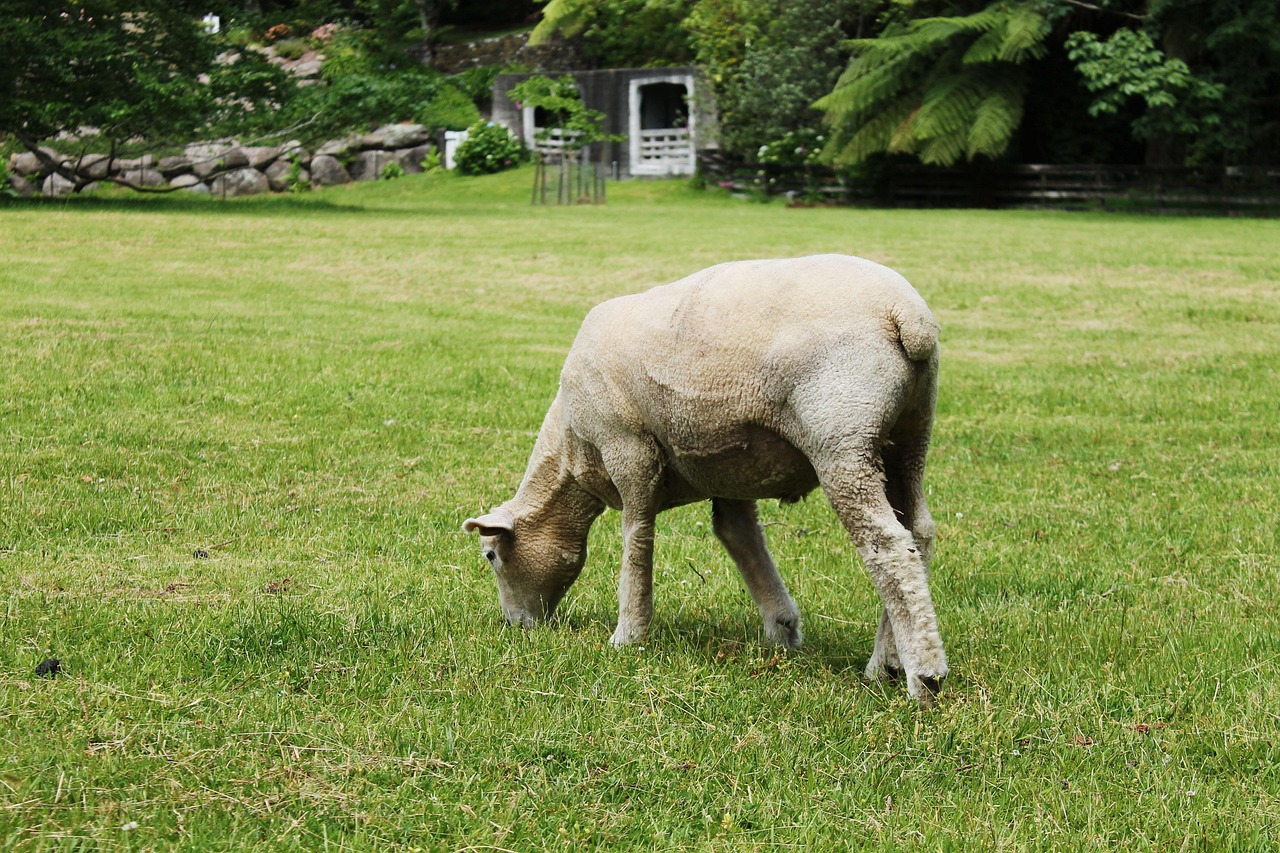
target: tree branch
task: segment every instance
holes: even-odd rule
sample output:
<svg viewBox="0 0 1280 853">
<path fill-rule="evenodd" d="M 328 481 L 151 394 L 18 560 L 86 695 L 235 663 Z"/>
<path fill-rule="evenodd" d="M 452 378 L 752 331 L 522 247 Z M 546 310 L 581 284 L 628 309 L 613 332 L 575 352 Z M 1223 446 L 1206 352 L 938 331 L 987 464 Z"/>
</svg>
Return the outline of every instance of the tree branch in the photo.
<svg viewBox="0 0 1280 853">
<path fill-rule="evenodd" d="M 1115 10 L 1108 9 L 1080 0 L 1062 0 L 1065 4 L 1092 11 L 1119 16 L 1145 23 L 1151 19 L 1151 15 L 1143 15 Z"/>
</svg>

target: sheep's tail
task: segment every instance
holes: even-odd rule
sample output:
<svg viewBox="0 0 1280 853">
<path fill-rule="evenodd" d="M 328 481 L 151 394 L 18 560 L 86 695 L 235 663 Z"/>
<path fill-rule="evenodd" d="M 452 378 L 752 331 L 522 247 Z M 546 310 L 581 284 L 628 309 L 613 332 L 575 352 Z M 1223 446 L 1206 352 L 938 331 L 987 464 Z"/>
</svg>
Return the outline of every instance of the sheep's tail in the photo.
<svg viewBox="0 0 1280 853">
<path fill-rule="evenodd" d="M 934 352 L 937 347 L 940 329 L 938 324 L 929 311 L 921 305 L 918 310 L 913 310 L 905 314 L 898 311 L 892 311 L 890 316 L 897 329 L 898 338 L 910 360 L 916 362 L 927 360 Z"/>
</svg>

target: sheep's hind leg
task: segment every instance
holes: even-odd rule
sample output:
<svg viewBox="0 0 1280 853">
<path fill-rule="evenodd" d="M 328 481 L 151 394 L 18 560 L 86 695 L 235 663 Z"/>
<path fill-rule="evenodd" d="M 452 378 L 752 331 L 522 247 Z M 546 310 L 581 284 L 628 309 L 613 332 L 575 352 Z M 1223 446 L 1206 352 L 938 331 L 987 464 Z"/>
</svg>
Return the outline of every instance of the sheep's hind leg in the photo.
<svg viewBox="0 0 1280 853">
<path fill-rule="evenodd" d="M 897 649 L 888 608 L 883 606 L 875 640 L 874 650 L 865 670 L 865 677 L 869 680 L 893 680 L 902 676 L 903 668 Z"/>
<path fill-rule="evenodd" d="M 800 614 L 783 581 L 769 552 L 759 523 L 755 500 L 713 499 L 713 531 L 734 561 L 762 615 L 766 637 L 771 643 L 793 649 L 802 646 Z"/>
<path fill-rule="evenodd" d="M 884 488 L 878 465 L 868 458 L 859 461 L 825 466 L 818 474 L 829 499 L 854 541 L 883 602 L 901 666 L 906 674 L 909 694 L 927 704 L 939 690 L 948 668 L 928 585 L 927 571 L 923 557 L 911 533 L 897 520 Z M 879 665 L 884 664 L 888 653 L 887 640 L 882 646 L 878 632 Z"/>
</svg>

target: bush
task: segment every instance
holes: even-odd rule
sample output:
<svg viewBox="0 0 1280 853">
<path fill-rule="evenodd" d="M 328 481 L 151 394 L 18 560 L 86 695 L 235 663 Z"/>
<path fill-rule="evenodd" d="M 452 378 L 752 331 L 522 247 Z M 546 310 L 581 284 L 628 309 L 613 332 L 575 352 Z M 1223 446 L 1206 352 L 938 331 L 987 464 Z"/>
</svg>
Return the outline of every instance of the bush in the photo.
<svg viewBox="0 0 1280 853">
<path fill-rule="evenodd" d="M 274 45 L 274 50 L 277 56 L 287 60 L 295 60 L 299 59 L 306 54 L 309 49 L 308 43 L 302 39 L 296 38 L 289 38 L 278 41 Z"/>
<path fill-rule="evenodd" d="M 450 83 L 441 81 L 435 88 L 434 97 L 419 110 L 416 116 L 417 121 L 431 130 L 465 130 L 480 121 L 481 116 L 474 102 Z"/>
<path fill-rule="evenodd" d="M 521 141 L 510 135 L 504 127 L 491 122 L 486 124 L 477 124 L 469 129 L 467 138 L 458 148 L 455 154 L 455 165 L 459 173 L 466 175 L 476 175 L 496 173 L 519 165 L 526 157 L 526 151 Z"/>
</svg>

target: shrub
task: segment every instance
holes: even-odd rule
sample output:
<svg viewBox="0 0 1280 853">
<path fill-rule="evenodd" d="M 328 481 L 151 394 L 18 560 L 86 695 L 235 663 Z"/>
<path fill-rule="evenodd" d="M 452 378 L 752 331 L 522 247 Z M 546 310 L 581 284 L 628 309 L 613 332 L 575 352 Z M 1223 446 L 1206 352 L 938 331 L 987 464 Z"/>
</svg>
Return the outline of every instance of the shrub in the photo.
<svg viewBox="0 0 1280 853">
<path fill-rule="evenodd" d="M 422 106 L 416 116 L 417 120 L 431 130 L 464 130 L 479 122 L 481 117 L 475 103 L 455 87 L 451 82 L 437 81 L 431 99 Z"/>
<path fill-rule="evenodd" d="M 385 164 L 380 172 L 379 179 L 386 181 L 394 180 L 405 176 L 406 172 L 401 164 L 393 161 Z"/>
<path fill-rule="evenodd" d="M 295 60 L 299 59 L 308 52 L 309 48 L 307 42 L 302 39 L 296 38 L 289 38 L 278 41 L 274 45 L 274 50 L 277 56 L 287 60 Z"/>
<path fill-rule="evenodd" d="M 519 165 L 526 157 L 525 148 L 520 140 L 510 135 L 504 127 L 491 122 L 486 124 L 477 124 L 469 129 L 467 139 L 459 146 L 455 155 L 455 165 L 459 173 L 466 175 L 476 175 L 496 173 Z"/>
</svg>

